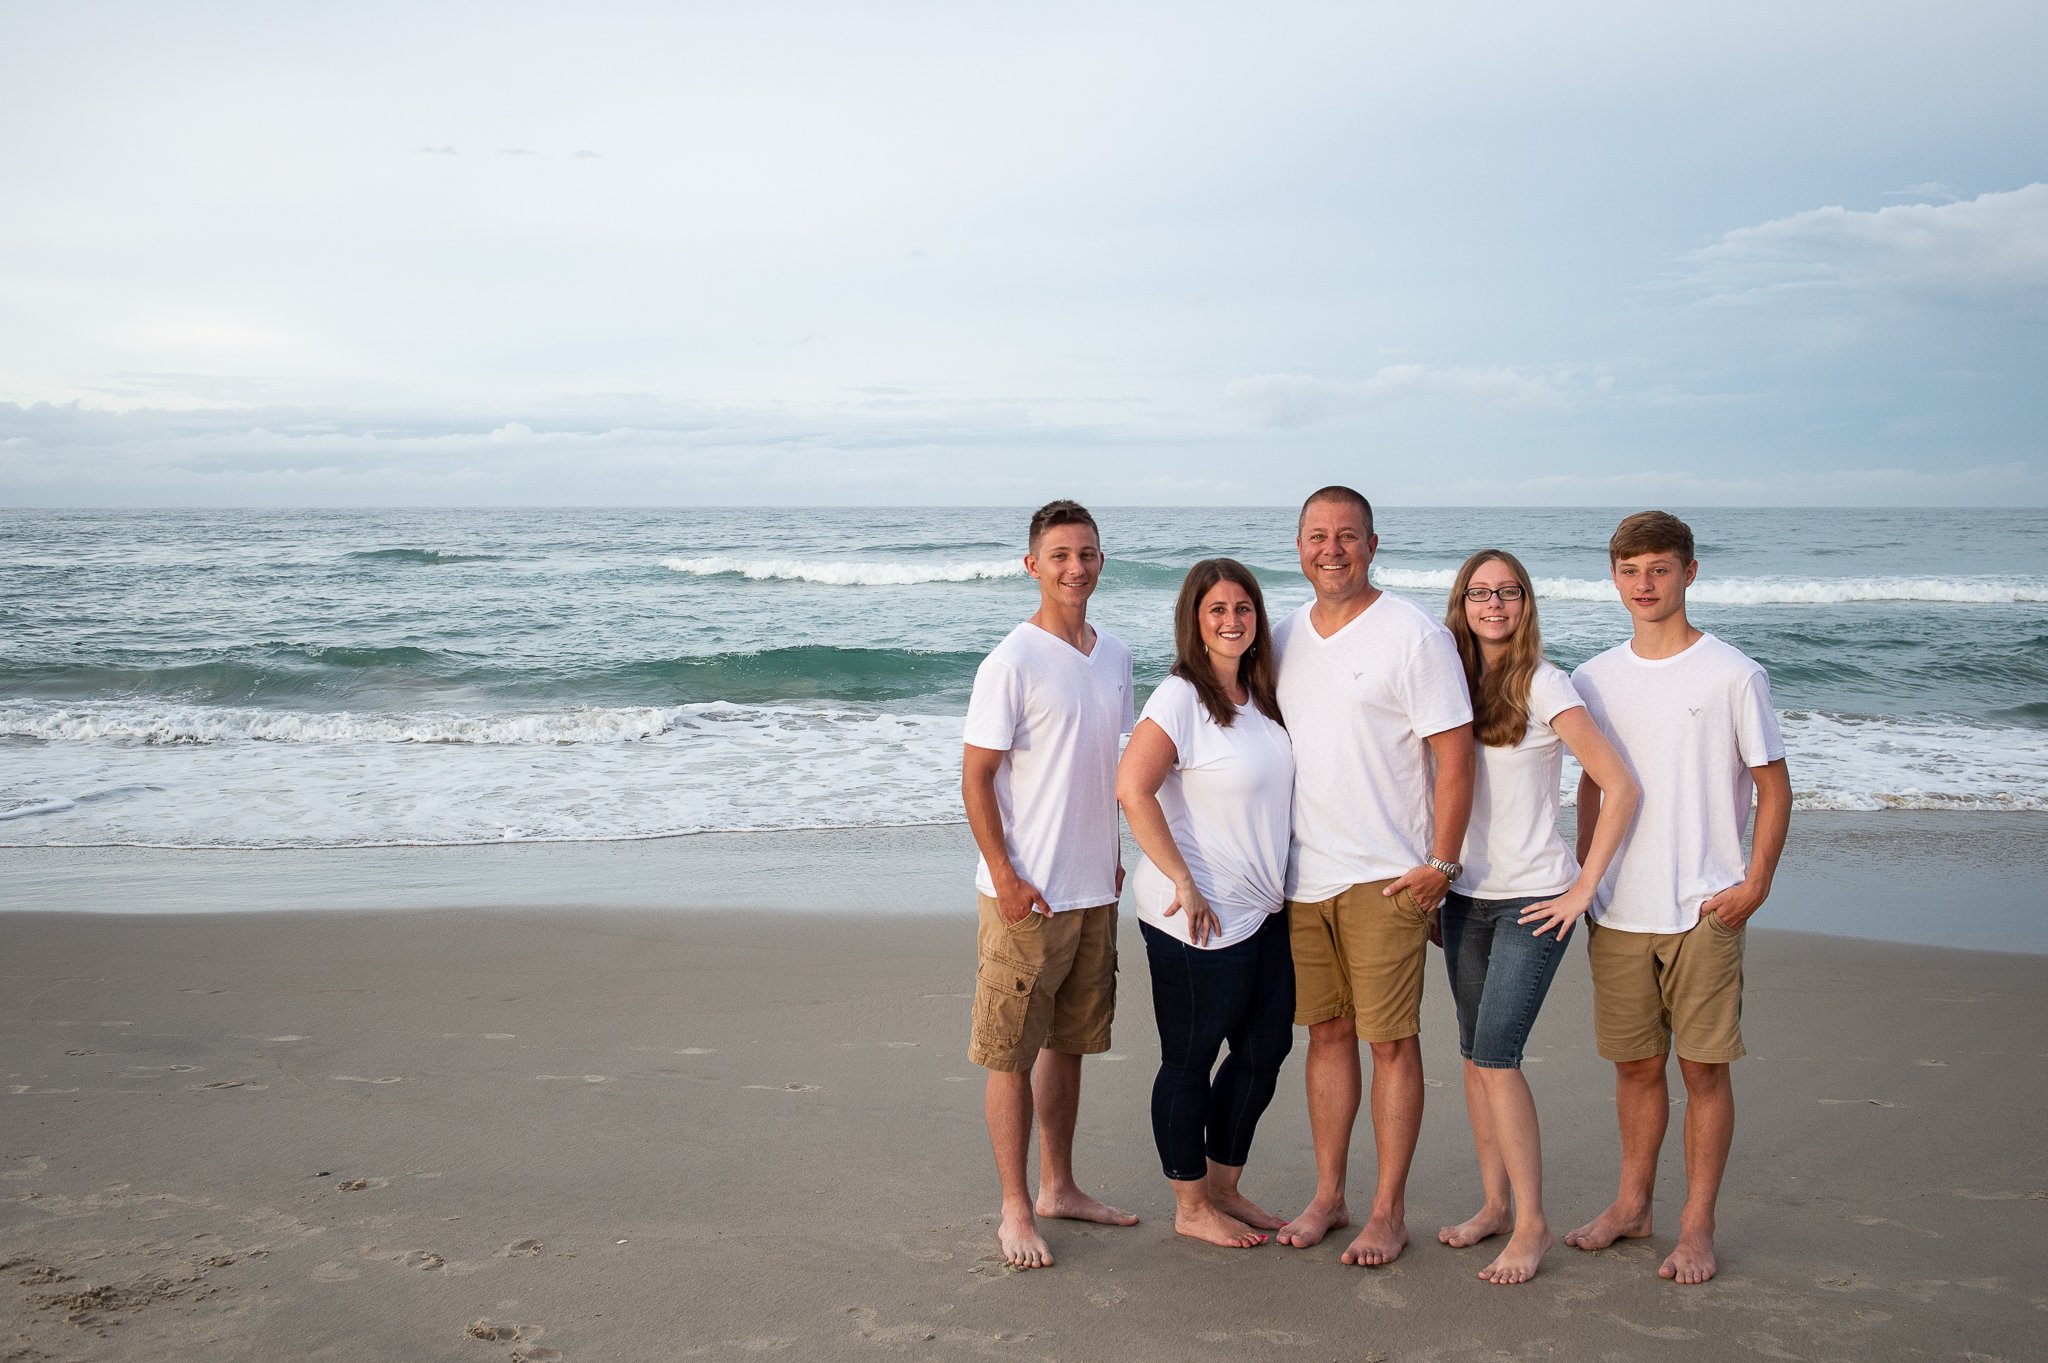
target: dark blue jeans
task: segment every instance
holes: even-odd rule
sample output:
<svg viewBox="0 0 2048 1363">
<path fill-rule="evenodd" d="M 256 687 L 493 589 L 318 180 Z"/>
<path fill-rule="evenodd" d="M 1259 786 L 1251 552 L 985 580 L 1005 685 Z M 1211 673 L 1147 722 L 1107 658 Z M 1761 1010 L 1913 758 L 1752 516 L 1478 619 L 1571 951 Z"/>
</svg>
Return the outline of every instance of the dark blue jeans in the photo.
<svg viewBox="0 0 2048 1363">
<path fill-rule="evenodd" d="M 1219 950 L 1198 949 L 1143 923 L 1162 1058 L 1151 1101 L 1154 1135 L 1167 1179 L 1185 1181 L 1206 1177 L 1208 1161 L 1240 1168 L 1247 1160 L 1257 1122 L 1273 1096 L 1278 1073 L 1293 1040 L 1294 975 L 1286 914 L 1274 913 L 1252 937 Z M 1215 1060 L 1226 1041 L 1230 1050 L 1219 1067 Z"/>
<path fill-rule="evenodd" d="M 1458 1017 L 1461 1056 L 1484 1068 L 1520 1068 L 1526 1041 L 1568 943 L 1550 933 L 1536 938 L 1532 926 L 1517 923 L 1521 911 L 1554 895 L 1501 900 L 1479 900 L 1452 893 L 1442 908 L 1443 950 Z"/>
</svg>

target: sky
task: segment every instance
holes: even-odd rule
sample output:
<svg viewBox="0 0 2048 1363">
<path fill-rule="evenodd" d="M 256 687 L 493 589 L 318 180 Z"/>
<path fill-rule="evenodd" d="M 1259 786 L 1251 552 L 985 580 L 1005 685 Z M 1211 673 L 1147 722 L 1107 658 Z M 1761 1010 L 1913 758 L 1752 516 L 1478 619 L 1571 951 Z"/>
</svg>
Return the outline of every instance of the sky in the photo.
<svg viewBox="0 0 2048 1363">
<path fill-rule="evenodd" d="M 1111 504 L 1285 504 L 1332 480 L 1392 504 L 2048 505 L 2048 80 L 2048 6 L 2034 3 L 1402 4 L 1015 3 L 143 4 L 0 1 L 0 506 L 1027 504 L 1060 494 Z"/>
</svg>

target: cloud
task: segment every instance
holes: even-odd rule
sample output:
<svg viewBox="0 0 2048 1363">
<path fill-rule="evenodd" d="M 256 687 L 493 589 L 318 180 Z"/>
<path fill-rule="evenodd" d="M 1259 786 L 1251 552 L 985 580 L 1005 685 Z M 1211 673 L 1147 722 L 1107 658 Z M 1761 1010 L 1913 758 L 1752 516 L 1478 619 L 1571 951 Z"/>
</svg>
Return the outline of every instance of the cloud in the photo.
<svg viewBox="0 0 2048 1363">
<path fill-rule="evenodd" d="M 2048 308 L 2048 184 L 2040 183 L 1943 204 L 1898 204 L 1868 212 L 1828 206 L 1736 230 L 1685 257 L 1685 271 L 1672 282 L 1701 291 L 1712 301 L 1759 301 L 1799 294 L 1831 299 L 1880 295 L 1995 304 L 2030 313 Z"/>
<path fill-rule="evenodd" d="M 456 156 L 460 154 L 456 147 L 449 145 L 433 146 L 423 145 L 418 148 L 418 154 L 445 156 Z"/>
<path fill-rule="evenodd" d="M 1542 376 L 1507 367 L 1472 368 L 1466 367 L 1433 368 L 1414 364 L 1387 365 L 1363 380 L 1333 380 L 1293 374 L 1264 374 L 1229 381 L 1224 395 L 1230 403 L 1249 408 L 1261 424 L 1274 427 L 1301 427 L 1343 413 L 1363 411 L 1406 400 L 1435 399 L 1515 413 L 1563 412 L 1575 405 L 1572 370 Z"/>
<path fill-rule="evenodd" d="M 1936 199 L 1948 204 L 1961 200 L 1963 196 L 1942 182 L 1930 181 L 1907 186 L 1898 190 L 1885 191 L 1881 196 L 1887 198 L 1923 199 Z"/>
<path fill-rule="evenodd" d="M 586 148 L 577 150 L 573 155 L 573 159 L 603 159 L 601 153 Z"/>
<path fill-rule="evenodd" d="M 538 155 L 537 151 L 527 148 L 509 147 L 500 149 L 497 154 L 501 156 L 524 157 L 530 157 Z"/>
<path fill-rule="evenodd" d="M 1718 476 L 1671 469 L 1639 469 L 1604 475 L 1572 473 L 1423 482 L 1392 490 L 1403 499 L 1440 500 L 1452 505 L 1801 505 L 1810 506 L 1921 505 L 1976 506 L 2029 504 L 2041 496 L 2048 482 L 2031 462 L 2015 461 L 1935 471 L 1888 466 L 1805 470 L 1781 467 L 1766 474 Z"/>
</svg>

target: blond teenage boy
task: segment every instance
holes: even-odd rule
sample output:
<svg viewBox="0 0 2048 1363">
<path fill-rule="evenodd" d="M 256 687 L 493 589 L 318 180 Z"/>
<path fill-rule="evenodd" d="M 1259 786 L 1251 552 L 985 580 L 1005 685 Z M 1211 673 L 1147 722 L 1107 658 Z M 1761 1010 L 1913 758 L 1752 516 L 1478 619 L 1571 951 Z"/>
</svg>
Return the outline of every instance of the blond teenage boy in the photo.
<svg viewBox="0 0 2048 1363">
<path fill-rule="evenodd" d="M 1083 1056 L 1108 1050 L 1114 1005 L 1116 912 L 1122 881 L 1115 782 L 1119 738 L 1133 729 L 1132 657 L 1124 643 L 1088 624 L 1085 611 L 1104 565 L 1096 523 L 1080 504 L 1063 499 L 1043 506 L 1032 518 L 1025 567 L 1040 587 L 1039 609 L 994 649 L 977 671 L 965 727 L 962 800 L 980 854 L 978 964 L 969 1059 L 988 1070 L 984 1110 L 1003 1194 L 998 1240 L 1006 1261 L 1022 1270 L 1050 1266 L 1054 1258 L 1036 1223 L 1040 1216 L 1131 1226 L 1138 1217 L 1103 1203 L 1076 1187 L 1071 1162 Z M 1040 1133 L 1040 1189 L 1033 1201 L 1026 1174 L 1034 1114 Z"/>
<path fill-rule="evenodd" d="M 1589 713 L 1625 759 L 1642 788 L 1639 812 L 1588 916 L 1598 1048 L 1615 1065 L 1622 1168 L 1615 1202 L 1565 1240 L 1587 1251 L 1651 1234 L 1656 1167 L 1668 1117 L 1667 1058 L 1675 1046 L 1685 1091 L 1686 1192 L 1676 1247 L 1660 1266 L 1661 1277 L 1689 1285 L 1715 1276 L 1715 1207 L 1735 1128 L 1730 1062 L 1745 1054 L 1740 1031 L 1744 927 L 1767 897 L 1787 833 L 1792 796 L 1782 739 L 1763 667 L 1688 621 L 1684 599 L 1698 569 L 1690 527 L 1667 512 L 1647 511 L 1624 518 L 1609 543 L 1612 578 L 1633 621 L 1633 639 L 1585 662 L 1572 677 Z M 1582 776 L 1578 793 L 1580 858 L 1585 858 L 1599 807 L 1600 787 Z M 1741 842 L 1755 800 L 1753 847 L 1745 860 Z"/>
</svg>

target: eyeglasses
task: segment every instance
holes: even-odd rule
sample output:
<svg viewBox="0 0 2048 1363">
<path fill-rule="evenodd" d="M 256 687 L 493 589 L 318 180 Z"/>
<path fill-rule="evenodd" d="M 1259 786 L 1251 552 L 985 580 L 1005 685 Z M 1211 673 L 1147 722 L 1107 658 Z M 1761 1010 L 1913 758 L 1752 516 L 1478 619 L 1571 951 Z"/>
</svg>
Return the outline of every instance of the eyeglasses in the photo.
<svg viewBox="0 0 2048 1363">
<path fill-rule="evenodd" d="M 1464 597 L 1468 602 L 1480 603 L 1495 597 L 1505 603 L 1521 601 L 1525 596 L 1525 590 L 1519 585 L 1510 584 L 1499 588 L 1469 587 L 1464 591 Z"/>
</svg>

